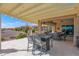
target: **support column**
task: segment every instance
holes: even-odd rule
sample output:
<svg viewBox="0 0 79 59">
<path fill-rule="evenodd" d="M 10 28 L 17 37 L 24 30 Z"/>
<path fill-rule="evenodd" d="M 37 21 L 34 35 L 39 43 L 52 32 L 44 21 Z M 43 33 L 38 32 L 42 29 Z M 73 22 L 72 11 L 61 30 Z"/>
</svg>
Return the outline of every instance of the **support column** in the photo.
<svg viewBox="0 0 79 59">
<path fill-rule="evenodd" d="M 76 45 L 77 39 L 76 37 L 79 36 L 79 15 L 77 14 L 74 18 L 74 42 L 73 40 L 74 45 Z"/>
<path fill-rule="evenodd" d="M 55 25 L 52 25 L 52 32 L 55 32 Z"/>
<path fill-rule="evenodd" d="M 76 36 L 79 36 L 79 6 L 77 6 L 76 5 L 75 10 L 77 14 L 74 18 L 74 41 L 73 42 L 75 46 L 77 42 L 77 40 Z M 79 5 L 79 4 L 78 3 L 78 5 Z"/>
<path fill-rule="evenodd" d="M 56 31 L 59 32 L 61 31 L 61 19 L 56 19 Z"/>
<path fill-rule="evenodd" d="M 1 13 L 0 15 L 0 51 L 1 49 Z"/>
<path fill-rule="evenodd" d="M 40 33 L 42 29 L 42 24 L 41 20 L 38 20 L 38 29 Z"/>
</svg>

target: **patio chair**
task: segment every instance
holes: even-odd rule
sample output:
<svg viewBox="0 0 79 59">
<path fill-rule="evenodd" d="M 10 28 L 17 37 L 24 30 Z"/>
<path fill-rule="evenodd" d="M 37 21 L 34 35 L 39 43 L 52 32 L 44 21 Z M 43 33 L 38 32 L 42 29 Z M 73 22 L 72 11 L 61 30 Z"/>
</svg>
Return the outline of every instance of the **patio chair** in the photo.
<svg viewBox="0 0 79 59">
<path fill-rule="evenodd" d="M 27 50 L 28 52 L 30 47 L 31 49 L 33 45 L 33 36 L 31 35 L 30 37 L 29 35 L 27 36 L 28 40 L 27 46 Z"/>
<path fill-rule="evenodd" d="M 63 32 L 57 32 L 53 34 L 53 39 L 56 40 L 64 40 L 65 42 L 67 35 Z"/>
<path fill-rule="evenodd" d="M 54 33 L 49 33 L 47 34 L 51 36 L 50 39 L 50 47 L 53 47 L 53 41 Z"/>
<path fill-rule="evenodd" d="M 60 40 L 60 38 L 58 34 L 59 33 L 54 33 L 52 38 L 55 40 Z"/>
<path fill-rule="evenodd" d="M 32 54 L 35 55 L 41 55 L 45 54 L 46 50 L 45 52 L 46 44 L 46 43 L 41 41 L 41 39 L 39 35 L 35 35 L 33 41 L 33 47 Z"/>
<path fill-rule="evenodd" d="M 58 33 L 59 35 L 60 40 L 64 40 L 65 42 L 67 35 L 64 33 L 66 32 L 60 32 Z"/>
</svg>

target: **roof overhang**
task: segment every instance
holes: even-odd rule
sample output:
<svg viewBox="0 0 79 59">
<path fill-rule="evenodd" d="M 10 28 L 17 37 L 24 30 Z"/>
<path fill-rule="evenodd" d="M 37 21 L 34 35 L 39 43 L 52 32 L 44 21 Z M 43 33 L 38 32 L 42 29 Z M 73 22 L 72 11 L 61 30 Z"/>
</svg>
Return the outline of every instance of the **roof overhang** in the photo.
<svg viewBox="0 0 79 59">
<path fill-rule="evenodd" d="M 75 14 L 77 13 L 75 7 L 79 5 L 79 4 L 75 3 L 42 3 L 44 4 L 40 3 L 0 3 L 0 12 L 11 16 L 25 20 L 29 22 L 36 23 L 38 23 L 38 20 L 41 20 L 49 18 L 62 16 L 66 15 L 70 15 Z"/>
</svg>

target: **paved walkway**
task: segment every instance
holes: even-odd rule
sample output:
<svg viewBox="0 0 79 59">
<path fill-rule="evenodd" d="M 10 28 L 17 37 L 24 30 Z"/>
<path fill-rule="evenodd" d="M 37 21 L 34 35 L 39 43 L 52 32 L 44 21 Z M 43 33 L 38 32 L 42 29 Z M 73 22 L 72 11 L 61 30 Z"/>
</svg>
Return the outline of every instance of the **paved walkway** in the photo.
<svg viewBox="0 0 79 59">
<path fill-rule="evenodd" d="M 16 40 L 6 41 L 1 43 L 2 45 L 2 51 L 0 52 L 0 56 L 33 56 L 30 50 L 29 52 L 26 51 L 27 47 L 27 38 L 23 38 L 23 39 Z M 49 56 L 50 55 L 51 56 L 79 56 L 79 49 L 77 48 L 73 45 L 72 46 L 72 42 L 70 41 L 53 41 L 53 49 L 52 47 L 49 55 L 46 55 L 44 56 Z"/>
</svg>

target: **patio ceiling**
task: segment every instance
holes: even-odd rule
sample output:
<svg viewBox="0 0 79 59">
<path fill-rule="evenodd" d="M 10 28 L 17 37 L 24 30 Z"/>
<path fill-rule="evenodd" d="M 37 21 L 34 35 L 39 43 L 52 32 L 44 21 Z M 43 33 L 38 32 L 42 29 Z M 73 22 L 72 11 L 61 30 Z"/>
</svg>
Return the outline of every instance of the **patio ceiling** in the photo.
<svg viewBox="0 0 79 59">
<path fill-rule="evenodd" d="M 71 4 L 65 3 L 61 4 L 53 3 L 43 3 L 45 4 L 39 3 L 4 3 L 0 4 L 0 12 L 3 13 L 7 14 L 8 15 L 22 19 L 30 22 L 37 23 L 38 23 L 38 20 L 42 20 L 48 18 L 61 16 L 74 14 L 78 13 L 75 11 L 75 7 L 79 4 Z"/>
</svg>

